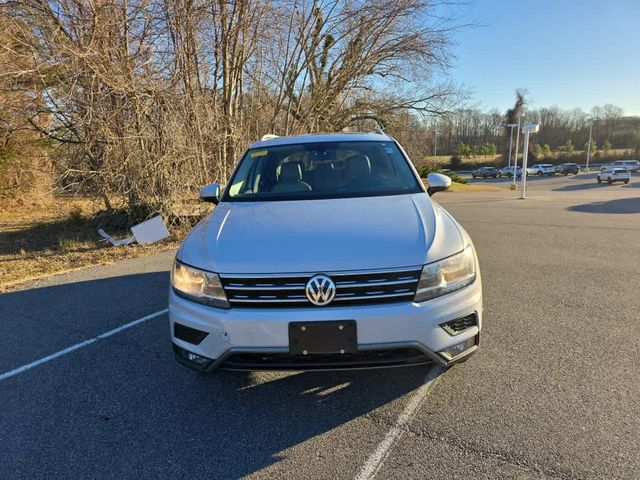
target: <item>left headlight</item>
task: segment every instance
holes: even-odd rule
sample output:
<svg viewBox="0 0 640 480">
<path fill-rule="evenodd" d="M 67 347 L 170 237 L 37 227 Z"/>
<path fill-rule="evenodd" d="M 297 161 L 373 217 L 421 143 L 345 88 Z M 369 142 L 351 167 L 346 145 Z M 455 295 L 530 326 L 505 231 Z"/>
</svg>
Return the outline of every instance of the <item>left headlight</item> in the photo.
<svg viewBox="0 0 640 480">
<path fill-rule="evenodd" d="M 450 257 L 444 259 L 424 266 L 414 299 L 417 302 L 421 302 L 447 294 L 463 288 L 471 284 L 476 279 L 475 262 L 475 256 L 473 247 L 469 245 L 461 252 Z"/>
<path fill-rule="evenodd" d="M 171 277 L 171 284 L 174 291 L 177 295 L 189 300 L 203 304 L 220 308 L 230 308 L 230 306 L 219 278 L 218 274 L 212 272 L 204 271 L 184 264 L 175 259 L 173 265 Z"/>
</svg>

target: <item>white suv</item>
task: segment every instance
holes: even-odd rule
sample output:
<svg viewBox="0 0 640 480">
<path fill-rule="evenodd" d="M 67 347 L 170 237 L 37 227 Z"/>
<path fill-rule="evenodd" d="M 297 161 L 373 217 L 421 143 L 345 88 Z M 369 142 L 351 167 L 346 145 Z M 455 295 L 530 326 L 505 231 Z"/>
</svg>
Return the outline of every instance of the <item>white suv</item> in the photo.
<svg viewBox="0 0 640 480">
<path fill-rule="evenodd" d="M 201 190 L 201 199 L 219 204 L 212 214 L 197 225 L 179 249 L 172 271 L 169 304 L 171 334 L 177 361 L 205 372 L 218 367 L 232 369 L 273 369 L 354 368 L 407 365 L 435 362 L 445 366 L 467 359 L 478 347 L 482 318 L 482 292 L 479 265 L 470 237 L 448 212 L 429 198 L 433 193 L 449 188 L 450 178 L 430 173 L 426 190 L 405 152 L 393 138 L 380 133 L 360 134 L 342 133 L 267 139 L 253 144 L 241 159 L 223 194 L 215 183 Z"/>
<path fill-rule="evenodd" d="M 526 169 L 526 175 L 538 175 L 536 176 L 551 175 L 551 176 L 555 175 L 555 167 L 550 164 L 535 164 Z"/>
<path fill-rule="evenodd" d="M 609 167 L 597 175 L 597 183 L 602 183 L 600 182 L 606 181 L 610 184 L 620 181 L 628 184 L 630 180 L 630 173 L 627 169 L 623 168 L 617 168 Z"/>
</svg>

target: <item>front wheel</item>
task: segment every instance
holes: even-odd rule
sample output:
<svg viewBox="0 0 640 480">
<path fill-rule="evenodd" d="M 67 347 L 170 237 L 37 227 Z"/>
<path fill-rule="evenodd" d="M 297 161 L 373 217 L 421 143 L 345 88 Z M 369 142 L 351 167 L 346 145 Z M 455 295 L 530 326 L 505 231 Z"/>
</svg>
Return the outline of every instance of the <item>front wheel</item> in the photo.
<svg viewBox="0 0 640 480">
<path fill-rule="evenodd" d="M 627 180 L 623 182 L 625 183 L 623 184 L 627 184 L 630 182 Z"/>
<path fill-rule="evenodd" d="M 602 181 L 600 177 L 597 177 L 597 182 L 599 185 Z"/>
<path fill-rule="evenodd" d="M 476 174 L 472 174 L 472 178 L 475 179 L 476 178 Z"/>
<path fill-rule="evenodd" d="M 614 181 L 610 178 L 607 179 L 608 184 L 610 184 L 610 186 L 613 182 Z"/>
<path fill-rule="evenodd" d="M 537 177 L 538 176 L 542 177 L 543 176 L 543 172 L 542 171 L 538 171 L 537 173 Z"/>
</svg>

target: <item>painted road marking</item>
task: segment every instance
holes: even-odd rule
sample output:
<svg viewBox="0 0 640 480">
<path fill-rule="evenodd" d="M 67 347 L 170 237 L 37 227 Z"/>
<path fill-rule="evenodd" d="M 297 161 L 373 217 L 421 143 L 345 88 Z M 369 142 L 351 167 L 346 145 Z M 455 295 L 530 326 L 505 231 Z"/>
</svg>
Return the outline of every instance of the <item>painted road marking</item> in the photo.
<svg viewBox="0 0 640 480">
<path fill-rule="evenodd" d="M 145 316 L 121 326 L 92 338 L 88 339 L 30 363 L 4 373 L 0 374 L 0 381 L 4 380 L 19 374 L 60 357 L 101 340 L 109 337 L 142 323 L 162 315 L 168 313 L 168 309 L 164 309 Z"/>
<path fill-rule="evenodd" d="M 394 426 L 387 433 L 382 441 L 371 455 L 356 477 L 356 480 L 368 480 L 373 479 L 388 456 L 392 448 L 399 440 L 421 405 L 444 370 L 444 367 L 434 367 L 429 372 L 425 378 L 424 382 L 413 396 L 397 420 Z"/>
</svg>

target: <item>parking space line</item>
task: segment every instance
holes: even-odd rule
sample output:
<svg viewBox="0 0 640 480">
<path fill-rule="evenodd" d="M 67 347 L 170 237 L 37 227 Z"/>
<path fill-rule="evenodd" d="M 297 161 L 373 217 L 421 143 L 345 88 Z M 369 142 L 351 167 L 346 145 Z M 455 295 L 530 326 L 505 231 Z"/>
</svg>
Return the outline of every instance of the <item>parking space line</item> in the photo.
<svg viewBox="0 0 640 480">
<path fill-rule="evenodd" d="M 30 363 L 4 373 L 0 374 L 0 381 L 4 380 L 65 355 L 79 349 L 103 339 L 107 338 L 139 324 L 168 313 L 168 309 L 163 309 L 135 320 L 126 324 L 89 339 L 83 341 L 59 351 Z"/>
<path fill-rule="evenodd" d="M 426 376 L 424 382 L 413 396 L 398 418 L 394 426 L 387 433 L 376 449 L 370 456 L 356 477 L 356 480 L 368 480 L 373 479 L 388 456 L 391 450 L 401 437 L 410 422 L 440 376 L 444 371 L 444 367 L 433 367 Z"/>
</svg>

